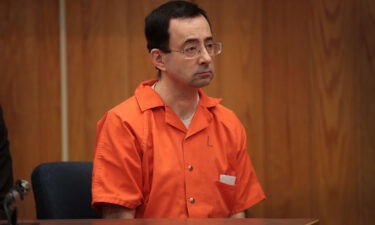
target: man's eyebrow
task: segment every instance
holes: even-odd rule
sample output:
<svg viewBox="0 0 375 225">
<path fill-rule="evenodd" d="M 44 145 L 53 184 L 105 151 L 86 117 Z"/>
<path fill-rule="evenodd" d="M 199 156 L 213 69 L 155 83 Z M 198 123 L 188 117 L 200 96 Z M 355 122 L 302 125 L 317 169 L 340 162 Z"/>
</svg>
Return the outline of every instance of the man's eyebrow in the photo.
<svg viewBox="0 0 375 225">
<path fill-rule="evenodd" d="M 205 37 L 205 41 L 212 41 L 213 39 L 213 37 L 211 36 L 206 38 Z"/>
<path fill-rule="evenodd" d="M 186 40 L 185 39 L 184 44 L 191 43 L 195 43 L 200 41 L 196 38 L 190 38 Z M 206 38 L 205 37 L 204 41 L 212 41 L 213 39 L 213 37 L 211 36 Z"/>
<path fill-rule="evenodd" d="M 184 44 L 190 43 L 194 43 L 199 42 L 199 40 L 195 38 L 191 38 L 186 40 L 185 39 Z"/>
</svg>

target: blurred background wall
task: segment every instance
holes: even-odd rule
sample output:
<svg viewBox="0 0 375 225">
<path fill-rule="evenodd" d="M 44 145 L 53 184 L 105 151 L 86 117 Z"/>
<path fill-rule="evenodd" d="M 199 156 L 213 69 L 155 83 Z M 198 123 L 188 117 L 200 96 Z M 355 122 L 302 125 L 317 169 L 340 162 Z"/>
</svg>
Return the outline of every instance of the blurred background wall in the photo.
<svg viewBox="0 0 375 225">
<path fill-rule="evenodd" d="M 204 89 L 210 96 L 223 98 L 223 104 L 234 110 L 245 126 L 248 134 L 248 150 L 268 199 L 248 211 L 248 216 L 285 218 L 316 217 L 324 224 L 336 225 L 349 224 L 375 224 L 375 0 L 196 0 L 210 15 L 215 38 L 223 42 L 223 52 L 216 60 L 216 76 L 212 85 Z M 143 33 L 144 19 L 148 12 L 164 1 L 155 0 L 0 0 L 0 103 L 3 107 L 9 132 L 15 177 L 30 180 L 30 175 L 34 167 L 43 162 L 66 160 L 92 160 L 96 121 L 109 109 L 130 96 L 141 81 L 154 78 L 155 72 L 149 60 Z M 22 204 L 21 216 L 26 219 L 35 218 L 33 197 L 31 193 Z"/>
</svg>

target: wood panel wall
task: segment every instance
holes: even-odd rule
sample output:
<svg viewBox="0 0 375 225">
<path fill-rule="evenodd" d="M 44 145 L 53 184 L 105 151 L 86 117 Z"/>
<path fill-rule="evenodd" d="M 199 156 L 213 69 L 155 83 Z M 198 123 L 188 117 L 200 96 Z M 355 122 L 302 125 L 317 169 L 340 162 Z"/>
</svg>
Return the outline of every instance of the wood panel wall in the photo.
<svg viewBox="0 0 375 225">
<path fill-rule="evenodd" d="M 95 134 L 96 123 L 104 114 L 108 110 L 132 95 L 135 89 L 141 81 L 153 78 L 155 74 L 151 65 L 150 65 L 143 34 L 143 16 L 155 6 L 159 5 L 157 1 L 126 1 L 120 0 L 108 2 L 99 0 L 89 1 L 83 1 L 67 0 L 67 7 L 68 66 L 69 94 L 69 137 L 70 141 L 69 150 L 70 160 L 92 159 Z"/>
<path fill-rule="evenodd" d="M 355 58 L 355 73 L 353 76 L 357 77 L 358 87 L 356 91 L 360 97 L 359 102 L 359 108 L 356 109 L 359 119 L 357 130 L 354 131 L 359 133 L 359 145 L 357 149 L 351 149 L 359 155 L 359 173 L 356 180 L 359 187 L 359 197 L 358 201 L 359 215 L 359 220 L 361 224 L 370 224 L 375 222 L 375 212 L 374 196 L 375 184 L 374 180 L 375 170 L 375 111 L 375 105 L 373 98 L 375 95 L 375 77 L 374 79 L 375 70 L 375 2 L 370 0 L 359 1 L 357 10 L 358 22 L 357 26 L 358 32 L 357 40 L 358 44 L 357 50 L 359 55 Z"/>
<path fill-rule="evenodd" d="M 358 34 L 357 2 L 347 0 L 334 2 L 325 1 L 312 3 L 312 29 L 312 60 L 315 65 L 311 85 L 316 92 L 312 97 L 312 114 L 315 121 L 312 127 L 312 135 L 313 161 L 321 161 L 313 171 L 316 187 L 313 191 L 313 204 L 315 212 L 326 217 L 325 223 L 333 223 L 337 217 L 341 218 L 341 223 L 356 224 L 360 218 L 361 210 L 353 206 L 362 204 L 359 200 L 361 191 L 358 183 L 352 181 L 363 174 L 360 167 L 361 154 L 357 154 L 357 149 L 360 149 L 360 136 L 359 123 L 361 119 L 358 114 L 359 101 L 363 96 L 358 95 L 357 91 L 359 87 L 355 69 L 356 65 L 356 58 L 360 56 L 357 50 L 360 46 Z"/>
<path fill-rule="evenodd" d="M 10 149 L 13 161 L 14 178 L 30 180 L 31 170 L 42 162 L 60 160 L 61 150 L 60 127 L 60 88 L 58 23 L 58 2 L 46 0 L 40 1 L 24 1 L 0 0 L 0 103 L 3 107 L 5 120 L 7 125 L 10 144 Z M 22 204 L 22 209 L 19 213 L 21 217 L 28 218 L 34 215 L 34 201 L 31 193 Z"/>
<path fill-rule="evenodd" d="M 375 35 L 375 2 L 371 0 L 287 0 L 283 1 L 271 0 L 196 0 L 210 15 L 215 38 L 223 42 L 223 54 L 217 57 L 215 80 L 206 90 L 210 95 L 223 98 L 223 104 L 234 110 L 245 126 L 248 134 L 248 149 L 261 182 L 268 199 L 248 211 L 248 216 L 259 217 L 318 217 L 322 224 L 373 224 L 375 220 L 375 181 L 375 101 Z M 66 0 L 66 19 L 68 64 L 69 160 L 91 160 L 95 138 L 95 126 L 98 119 L 109 109 L 130 96 L 141 81 L 154 78 L 155 72 L 149 61 L 143 33 L 144 18 L 150 10 L 165 1 L 85 0 Z M 0 102 L 3 106 L 10 133 L 16 177 L 28 177 L 32 168 L 39 162 L 60 159 L 60 122 L 58 44 L 58 1 L 0 1 L 0 7 L 0 77 Z M 28 209 L 25 218 L 34 218 L 34 214 Z"/>
</svg>

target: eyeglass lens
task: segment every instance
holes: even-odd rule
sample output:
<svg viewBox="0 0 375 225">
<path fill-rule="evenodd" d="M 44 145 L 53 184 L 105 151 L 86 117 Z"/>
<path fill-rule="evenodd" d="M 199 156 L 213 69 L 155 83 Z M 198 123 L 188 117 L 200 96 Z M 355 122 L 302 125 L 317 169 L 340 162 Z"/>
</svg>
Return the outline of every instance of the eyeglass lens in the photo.
<svg viewBox="0 0 375 225">
<path fill-rule="evenodd" d="M 221 43 L 211 43 L 205 45 L 206 50 L 208 53 L 208 54 L 212 56 L 217 55 L 221 53 Z M 197 46 L 189 46 L 184 49 L 183 52 L 187 57 L 193 57 L 201 53 L 202 49 L 201 47 Z"/>
</svg>

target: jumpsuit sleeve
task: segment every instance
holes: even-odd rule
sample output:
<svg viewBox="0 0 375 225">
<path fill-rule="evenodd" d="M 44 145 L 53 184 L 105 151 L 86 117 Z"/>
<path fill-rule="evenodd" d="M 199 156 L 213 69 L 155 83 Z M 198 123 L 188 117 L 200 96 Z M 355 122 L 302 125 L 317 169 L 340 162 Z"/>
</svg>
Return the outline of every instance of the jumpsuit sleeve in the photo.
<svg viewBox="0 0 375 225">
<path fill-rule="evenodd" d="M 257 176 L 255 172 L 247 150 L 247 142 L 246 133 L 241 123 L 239 121 L 238 130 L 239 134 L 238 137 L 240 138 L 239 143 L 239 150 L 236 157 L 236 172 L 237 176 L 236 191 L 236 201 L 232 210 L 231 215 L 245 210 L 251 207 L 257 203 L 265 199 L 265 195 L 259 183 Z"/>
<path fill-rule="evenodd" d="M 97 124 L 97 129 L 96 144 L 94 156 L 92 184 L 92 207 L 100 212 L 103 203 L 109 203 L 118 205 L 133 209 L 142 204 L 143 197 L 142 192 L 142 167 L 141 169 L 142 155 L 136 137 L 131 127 L 116 114 L 112 112 L 108 112 Z"/>
</svg>

